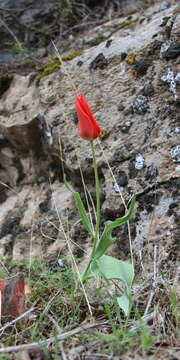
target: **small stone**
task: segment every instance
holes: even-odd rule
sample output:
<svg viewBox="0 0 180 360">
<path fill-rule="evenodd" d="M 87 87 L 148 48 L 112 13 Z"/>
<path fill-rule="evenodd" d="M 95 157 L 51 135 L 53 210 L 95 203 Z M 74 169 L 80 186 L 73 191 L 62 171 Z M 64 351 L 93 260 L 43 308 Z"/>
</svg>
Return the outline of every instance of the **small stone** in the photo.
<svg viewBox="0 0 180 360">
<path fill-rule="evenodd" d="M 177 207 L 178 207 L 178 203 L 174 202 L 169 205 L 169 209 L 171 209 L 171 210 Z"/>
<path fill-rule="evenodd" d="M 128 178 L 125 172 L 126 171 L 120 170 L 118 171 L 117 182 L 119 186 L 123 186 L 123 187 L 127 185 L 128 183 Z"/>
<path fill-rule="evenodd" d="M 161 22 L 160 27 L 164 27 L 167 23 L 169 20 L 170 18 L 171 20 L 171 16 L 164 16 L 162 19 L 162 24 Z"/>
<path fill-rule="evenodd" d="M 180 128 L 176 127 L 175 129 L 175 133 L 178 134 L 180 133 Z"/>
<path fill-rule="evenodd" d="M 134 99 L 132 106 L 133 106 L 133 111 L 138 114 L 144 114 L 147 110 L 149 107 L 149 106 L 147 102 L 147 98 L 144 96 L 141 95 L 139 96 L 138 97 Z"/>
<path fill-rule="evenodd" d="M 125 107 L 122 103 L 118 105 L 118 111 L 123 111 Z"/>
<path fill-rule="evenodd" d="M 106 48 L 109 48 L 110 47 L 113 40 L 112 39 L 108 39 L 105 45 Z"/>
<path fill-rule="evenodd" d="M 137 154 L 135 160 L 135 169 L 140 170 L 144 167 L 145 160 L 141 154 Z"/>
<path fill-rule="evenodd" d="M 113 186 L 114 190 L 116 193 L 120 193 L 121 192 L 121 188 L 120 187 L 117 183 L 118 182 L 113 182 Z"/>
<path fill-rule="evenodd" d="M 79 60 L 77 63 L 77 66 L 81 67 L 83 65 L 83 61 Z"/>
<path fill-rule="evenodd" d="M 121 53 L 120 57 L 121 55 L 121 61 L 125 60 L 126 56 L 127 58 L 127 53 L 123 52 L 124 53 Z"/>
<path fill-rule="evenodd" d="M 123 124 L 120 128 L 121 132 L 124 133 L 128 133 L 130 128 L 132 124 L 130 121 L 127 121 L 127 122 Z"/>
<path fill-rule="evenodd" d="M 136 76 L 141 76 L 145 74 L 146 74 L 148 68 L 151 64 L 150 61 L 144 60 L 138 60 L 140 61 L 135 61 L 133 65 L 133 74 Z"/>
<path fill-rule="evenodd" d="M 171 151 L 170 151 L 173 162 L 180 163 L 180 145 L 178 145 L 173 147 L 172 147 Z"/>
<path fill-rule="evenodd" d="M 108 64 L 108 62 L 103 53 L 101 53 L 97 55 L 94 60 L 90 63 L 89 68 L 91 70 L 95 70 L 99 68 L 100 69 L 104 69 Z"/>
<path fill-rule="evenodd" d="M 150 182 L 157 178 L 158 172 L 158 171 L 155 165 L 153 163 L 148 166 L 147 167 L 145 176 L 145 180 Z"/>
<path fill-rule="evenodd" d="M 46 200 L 44 201 L 39 204 L 39 208 L 41 212 L 42 213 L 47 212 L 49 209 L 49 200 Z"/>
<path fill-rule="evenodd" d="M 79 124 L 78 123 L 78 120 L 77 113 L 74 112 L 73 115 L 73 120 L 75 125 Z"/>
<path fill-rule="evenodd" d="M 147 83 L 146 85 L 145 83 L 143 90 L 142 91 L 144 96 L 152 96 L 154 93 L 154 88 L 152 84 L 151 83 Z"/>
<path fill-rule="evenodd" d="M 84 250 L 80 248 L 79 249 L 78 247 L 74 249 L 73 254 L 75 256 L 78 258 L 82 258 L 84 255 Z"/>
<path fill-rule="evenodd" d="M 172 40 L 167 40 L 166 42 L 162 44 L 160 51 L 160 58 L 163 59 L 173 59 L 179 56 L 180 54 L 180 42 L 179 42 Z"/>
<path fill-rule="evenodd" d="M 64 260 L 60 259 L 59 259 L 58 258 L 57 263 L 59 266 L 59 267 L 64 268 L 67 266 L 65 265 Z"/>
</svg>

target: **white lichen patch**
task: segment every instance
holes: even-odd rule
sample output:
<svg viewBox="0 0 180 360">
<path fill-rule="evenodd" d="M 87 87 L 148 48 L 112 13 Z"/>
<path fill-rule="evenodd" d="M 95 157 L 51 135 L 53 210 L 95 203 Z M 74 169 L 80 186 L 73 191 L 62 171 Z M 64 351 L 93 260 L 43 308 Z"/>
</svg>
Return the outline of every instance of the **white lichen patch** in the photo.
<svg viewBox="0 0 180 360">
<path fill-rule="evenodd" d="M 178 127 L 175 128 L 175 133 L 178 134 L 180 134 L 180 128 Z"/>
<path fill-rule="evenodd" d="M 144 166 L 145 160 L 141 154 L 137 154 L 135 160 L 135 167 L 137 170 L 141 170 Z"/>
<path fill-rule="evenodd" d="M 179 163 L 180 161 L 180 145 L 176 145 L 178 146 L 173 147 L 170 152 L 171 154 L 171 155 L 173 162 Z"/>
<path fill-rule="evenodd" d="M 147 98 L 145 96 L 139 95 L 141 96 L 136 97 L 133 102 L 132 107 L 133 105 L 133 111 L 138 114 L 144 114 L 147 110 L 149 107 L 147 102 Z"/>
<path fill-rule="evenodd" d="M 123 189 L 123 188 L 119 186 L 117 182 L 113 182 L 113 188 L 116 193 L 121 193 Z"/>
<path fill-rule="evenodd" d="M 160 51 L 160 57 L 161 59 L 164 58 L 167 52 L 174 42 L 173 40 L 168 40 L 162 44 Z"/>
<path fill-rule="evenodd" d="M 179 71 L 178 73 L 173 72 L 169 67 L 167 73 L 167 74 L 162 76 L 161 79 L 164 82 L 170 84 L 170 90 L 173 94 L 174 96 L 174 100 L 176 101 L 178 97 L 177 92 L 177 85 L 180 84 L 180 75 Z"/>
</svg>

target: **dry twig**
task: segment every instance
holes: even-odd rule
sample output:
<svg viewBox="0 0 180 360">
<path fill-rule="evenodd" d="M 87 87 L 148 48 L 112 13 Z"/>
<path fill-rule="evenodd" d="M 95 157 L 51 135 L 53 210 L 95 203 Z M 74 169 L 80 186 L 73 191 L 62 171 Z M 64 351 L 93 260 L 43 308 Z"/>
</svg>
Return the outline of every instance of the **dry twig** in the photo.
<svg viewBox="0 0 180 360">
<path fill-rule="evenodd" d="M 0 21 L 1 23 L 10 34 L 13 38 L 14 40 L 17 44 L 20 50 L 22 47 L 22 46 L 16 35 L 14 33 L 9 27 L 4 20 L 0 17 Z"/>
<path fill-rule="evenodd" d="M 152 302 L 153 298 L 154 297 L 157 285 L 157 245 L 154 246 L 154 250 L 153 267 L 153 279 L 152 288 L 148 302 L 144 313 L 144 316 L 146 316 L 148 312 Z"/>
<path fill-rule="evenodd" d="M 30 313 L 36 310 L 36 309 L 37 308 L 33 307 L 31 308 L 19 316 L 13 320 L 7 323 L 2 327 L 0 328 L 0 332 L 2 333 L 5 330 L 9 327 L 13 325 L 18 321 L 22 319 L 28 315 Z M 2 334 L 0 334 L 1 336 Z"/>
<path fill-rule="evenodd" d="M 59 341 L 59 347 L 62 359 L 63 360 L 67 360 L 67 357 L 65 353 L 62 341 Z M 59 337 L 62 333 L 62 331 L 58 324 L 50 314 L 49 317 L 51 321 L 52 321 L 59 335 Z"/>
<path fill-rule="evenodd" d="M 0 348 L 0 353 L 6 353 L 17 352 L 26 350 L 30 350 L 39 349 L 44 346 L 48 346 L 47 347 L 54 342 L 58 340 L 61 341 L 77 334 L 85 331 L 89 329 L 105 325 L 107 325 L 107 321 L 103 321 L 105 322 L 97 322 L 90 324 L 81 326 L 67 332 L 63 334 L 58 335 L 57 337 L 53 337 L 37 342 L 29 344 L 24 344 L 15 346 L 11 346 L 2 348 Z"/>
<path fill-rule="evenodd" d="M 134 332 L 136 331 L 140 329 L 138 328 L 141 328 L 144 324 L 149 322 L 149 321 L 154 319 L 156 315 L 156 311 L 152 312 L 151 314 L 145 315 L 140 319 L 142 320 L 137 320 L 133 326 L 132 327 L 131 326 L 129 330 L 130 332 Z"/>
</svg>

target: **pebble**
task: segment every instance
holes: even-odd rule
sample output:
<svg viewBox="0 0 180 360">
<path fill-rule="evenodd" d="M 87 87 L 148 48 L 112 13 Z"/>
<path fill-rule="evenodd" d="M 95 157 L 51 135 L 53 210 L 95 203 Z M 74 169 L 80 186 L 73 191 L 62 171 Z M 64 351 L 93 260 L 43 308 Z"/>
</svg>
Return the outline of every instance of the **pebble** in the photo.
<svg viewBox="0 0 180 360">
<path fill-rule="evenodd" d="M 127 185 L 128 183 L 128 178 L 125 172 L 126 171 L 120 170 L 118 172 L 117 178 L 117 182 L 119 186 L 123 186 L 123 187 Z"/>
<path fill-rule="evenodd" d="M 180 133 L 180 128 L 176 127 L 175 129 L 175 133 L 178 134 Z"/>
<path fill-rule="evenodd" d="M 57 263 L 59 266 L 59 267 L 63 268 L 67 267 L 66 266 L 63 259 L 59 259 L 58 258 Z"/>
<path fill-rule="evenodd" d="M 166 42 L 162 44 L 160 51 L 160 58 L 163 59 L 173 59 L 179 56 L 180 54 L 180 42 L 179 42 L 172 40 L 167 40 Z"/>
<path fill-rule="evenodd" d="M 108 64 L 108 62 L 103 53 L 99 53 L 91 63 L 90 62 L 89 69 L 91 70 L 95 70 L 99 68 L 100 69 L 104 69 Z"/>
<path fill-rule="evenodd" d="M 145 160 L 141 154 L 137 154 L 135 160 L 135 169 L 140 170 L 144 167 L 145 161 Z"/>
<path fill-rule="evenodd" d="M 146 85 L 145 83 L 143 90 L 142 91 L 144 96 L 152 96 L 154 93 L 154 88 L 152 84 L 151 83 L 147 83 Z"/>
<path fill-rule="evenodd" d="M 118 106 L 118 111 L 123 111 L 125 107 L 121 102 Z"/>
<path fill-rule="evenodd" d="M 122 188 L 120 188 L 120 186 L 116 183 L 118 182 L 113 182 L 113 187 L 115 192 L 117 193 L 121 193 L 122 192 Z"/>
<path fill-rule="evenodd" d="M 178 145 L 173 147 L 172 147 L 171 151 L 170 151 L 173 162 L 180 163 L 180 145 Z"/>
<path fill-rule="evenodd" d="M 127 121 L 127 122 L 123 124 L 120 128 L 121 132 L 124 133 L 128 133 L 129 130 L 132 124 L 130 121 Z"/>
<path fill-rule="evenodd" d="M 145 60 L 141 60 L 139 61 L 135 61 L 133 65 L 133 72 L 135 76 L 140 76 L 146 74 L 148 67 L 152 64 L 149 61 Z"/>
<path fill-rule="evenodd" d="M 147 102 L 147 98 L 145 96 L 139 95 L 141 96 L 136 97 L 134 100 L 132 105 L 133 107 L 134 112 L 138 114 L 144 114 L 147 110 L 149 107 L 148 103 Z"/>
</svg>

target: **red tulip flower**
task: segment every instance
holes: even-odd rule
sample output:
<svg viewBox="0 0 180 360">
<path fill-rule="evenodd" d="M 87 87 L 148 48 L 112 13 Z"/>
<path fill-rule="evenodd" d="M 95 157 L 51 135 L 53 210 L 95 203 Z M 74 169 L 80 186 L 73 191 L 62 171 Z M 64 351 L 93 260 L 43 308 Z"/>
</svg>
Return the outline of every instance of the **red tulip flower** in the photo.
<svg viewBox="0 0 180 360">
<path fill-rule="evenodd" d="M 93 114 L 83 94 L 79 94 L 81 95 L 79 97 L 75 97 L 76 110 L 78 118 L 78 130 L 79 134 L 83 139 L 88 140 L 92 140 L 96 138 L 100 135 L 101 130 L 95 119 Z"/>
</svg>

